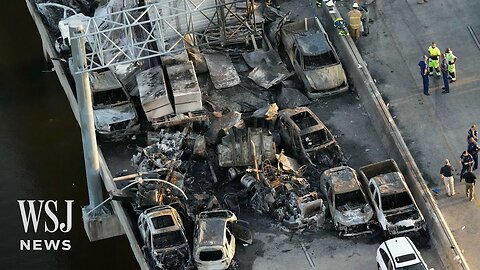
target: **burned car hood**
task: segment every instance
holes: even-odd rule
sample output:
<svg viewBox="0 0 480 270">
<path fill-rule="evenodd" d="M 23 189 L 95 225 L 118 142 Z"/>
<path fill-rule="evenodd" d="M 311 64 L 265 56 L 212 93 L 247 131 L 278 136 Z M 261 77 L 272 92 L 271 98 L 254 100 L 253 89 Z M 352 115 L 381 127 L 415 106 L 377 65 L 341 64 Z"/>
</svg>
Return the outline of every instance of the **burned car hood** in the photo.
<svg viewBox="0 0 480 270">
<path fill-rule="evenodd" d="M 131 104 L 127 103 L 128 104 L 124 104 L 112 107 L 108 107 L 96 109 L 94 109 L 95 127 L 98 131 L 110 131 L 110 125 L 113 124 L 131 120 L 136 118 L 136 114 L 135 110 Z"/>
<path fill-rule="evenodd" d="M 308 81 L 311 88 L 317 91 L 328 91 L 341 86 L 341 85 L 346 83 L 346 76 L 343 69 L 341 64 L 339 63 L 337 64 L 328 66 L 310 70 L 304 70 L 305 77 Z"/>
<path fill-rule="evenodd" d="M 385 217 L 388 222 L 390 226 L 413 227 L 415 224 L 415 222 L 422 221 L 423 217 L 419 211 L 412 205 L 411 207 L 407 207 L 398 211 L 385 211 Z"/>
<path fill-rule="evenodd" d="M 362 224 L 369 222 L 373 215 L 373 211 L 369 203 L 364 205 L 359 205 L 352 207 L 348 207 L 342 206 L 340 210 L 335 208 L 334 220 L 342 225 L 349 226 L 357 225 Z"/>
</svg>

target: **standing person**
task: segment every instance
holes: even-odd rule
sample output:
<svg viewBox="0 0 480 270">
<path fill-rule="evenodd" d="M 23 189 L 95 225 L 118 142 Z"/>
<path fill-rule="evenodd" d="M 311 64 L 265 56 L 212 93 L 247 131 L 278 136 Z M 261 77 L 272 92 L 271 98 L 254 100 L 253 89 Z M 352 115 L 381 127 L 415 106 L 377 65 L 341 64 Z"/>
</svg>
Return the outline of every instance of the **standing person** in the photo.
<svg viewBox="0 0 480 270">
<path fill-rule="evenodd" d="M 362 13 L 360 12 L 358 3 L 354 2 L 356 3 L 353 3 L 353 8 L 352 10 L 348 12 L 349 24 L 351 32 L 351 35 L 355 42 L 356 41 L 357 41 L 360 36 L 361 21 Z"/>
<path fill-rule="evenodd" d="M 441 57 L 441 70 L 443 78 L 444 87 L 441 88 L 443 89 L 442 93 L 449 93 L 449 83 L 448 64 L 445 54 L 442 54 Z"/>
<path fill-rule="evenodd" d="M 476 142 L 473 138 L 470 138 L 469 141 L 467 150 L 468 152 L 472 157 L 474 162 L 473 166 L 473 170 L 476 170 L 478 167 L 478 152 L 480 149 Z"/>
<path fill-rule="evenodd" d="M 422 77 L 423 83 L 423 93 L 428 96 L 431 95 L 428 93 L 429 85 L 429 79 L 427 69 L 427 60 L 428 58 L 425 54 L 422 59 L 419 61 L 418 65 L 420 68 L 420 73 Z"/>
<path fill-rule="evenodd" d="M 448 159 L 445 159 L 445 165 L 441 168 L 440 173 L 440 175 L 444 182 L 446 188 L 447 196 L 451 196 L 455 195 L 453 171 L 454 170 L 450 163 Z"/>
<path fill-rule="evenodd" d="M 464 151 L 460 157 L 460 162 L 462 166 L 462 168 L 460 174 L 460 183 L 464 177 L 464 175 L 473 165 L 473 157 L 466 151 Z"/>
<path fill-rule="evenodd" d="M 451 49 L 452 48 L 447 48 L 445 54 L 446 52 L 446 56 L 448 63 L 448 71 L 451 78 L 451 82 L 455 82 L 457 78 L 456 77 L 456 71 L 455 67 L 457 59 L 457 58 L 453 53 Z"/>
<path fill-rule="evenodd" d="M 441 53 L 439 48 L 437 47 L 435 42 L 432 42 L 431 46 L 428 48 L 429 56 L 429 74 L 430 76 L 433 75 L 433 70 L 435 69 L 437 77 L 441 75 L 440 71 L 439 60 Z"/>
<path fill-rule="evenodd" d="M 361 5 L 362 17 L 362 21 L 364 30 L 362 35 L 364 36 L 368 36 L 369 34 L 370 15 L 369 12 L 367 3 Z"/>
<path fill-rule="evenodd" d="M 471 169 L 463 176 L 465 177 L 466 193 L 467 198 L 471 201 L 473 201 L 474 197 L 474 188 L 476 181 L 476 177 L 474 173 L 473 174 L 472 169 Z"/>
<path fill-rule="evenodd" d="M 472 138 L 477 142 L 478 142 L 478 131 L 476 130 L 476 126 L 474 123 L 468 131 L 467 134 L 467 141 L 469 141 L 471 137 Z"/>
</svg>

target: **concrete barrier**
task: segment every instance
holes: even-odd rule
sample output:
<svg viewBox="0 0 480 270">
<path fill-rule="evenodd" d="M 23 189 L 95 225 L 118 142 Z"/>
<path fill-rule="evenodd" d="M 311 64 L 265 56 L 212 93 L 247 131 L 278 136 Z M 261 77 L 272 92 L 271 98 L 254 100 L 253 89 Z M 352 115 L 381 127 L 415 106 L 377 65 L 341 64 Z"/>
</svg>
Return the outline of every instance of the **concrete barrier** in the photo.
<svg viewBox="0 0 480 270">
<path fill-rule="evenodd" d="M 402 136 L 373 80 L 356 46 L 350 36 L 343 37 L 338 34 L 339 30 L 334 27 L 334 20 L 341 16 L 336 8 L 331 14 L 324 4 L 322 8 L 317 9 L 317 14 L 336 49 L 353 87 L 354 87 L 371 119 L 377 134 L 388 152 L 388 156 L 395 159 L 403 173 L 421 211 L 426 219 L 433 244 L 438 251 L 445 269 L 458 269 L 465 270 L 470 269 L 437 205 L 435 200 L 422 176 L 420 171 L 404 141 Z"/>
</svg>

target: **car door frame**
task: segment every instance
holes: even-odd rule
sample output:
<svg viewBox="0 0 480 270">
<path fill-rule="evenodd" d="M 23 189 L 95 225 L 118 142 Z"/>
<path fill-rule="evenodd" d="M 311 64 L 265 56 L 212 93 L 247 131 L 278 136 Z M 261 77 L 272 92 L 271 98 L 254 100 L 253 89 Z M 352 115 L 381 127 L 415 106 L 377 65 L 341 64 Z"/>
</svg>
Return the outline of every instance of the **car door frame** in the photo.
<svg viewBox="0 0 480 270">
<path fill-rule="evenodd" d="M 238 240 L 247 244 L 252 244 L 253 242 L 253 234 L 251 230 L 249 222 L 247 222 L 243 220 L 235 220 L 229 222 L 227 228 L 234 238 L 238 239 Z"/>
<path fill-rule="evenodd" d="M 369 181 L 368 190 L 368 191 L 371 196 L 371 202 L 374 208 L 377 219 L 379 221 L 380 225 L 384 231 L 387 230 L 387 223 L 382 208 L 382 203 L 380 193 L 378 187 L 375 183 L 373 179 Z M 372 194 L 372 190 L 371 186 L 373 186 L 373 192 Z M 378 202 L 375 200 L 378 199 Z"/>
</svg>

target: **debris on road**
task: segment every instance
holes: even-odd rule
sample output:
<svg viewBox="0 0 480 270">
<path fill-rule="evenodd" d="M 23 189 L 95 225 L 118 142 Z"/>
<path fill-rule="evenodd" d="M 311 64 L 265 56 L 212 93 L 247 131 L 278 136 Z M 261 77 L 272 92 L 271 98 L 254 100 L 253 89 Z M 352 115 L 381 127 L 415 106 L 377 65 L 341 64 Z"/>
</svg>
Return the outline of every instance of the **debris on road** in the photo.
<svg viewBox="0 0 480 270">
<path fill-rule="evenodd" d="M 282 87 L 282 88 L 277 98 L 277 103 L 280 109 L 283 109 L 300 107 L 309 105 L 311 102 L 306 96 L 297 89 L 293 88 L 286 87 Z"/>
<path fill-rule="evenodd" d="M 245 129 L 232 128 L 227 136 L 222 138 L 221 144 L 217 145 L 219 167 L 245 166 L 254 165 L 257 161 L 260 165 L 263 160 L 272 160 L 275 158 L 276 148 L 273 138 L 268 132 L 267 130 L 260 128 L 243 128 Z"/>
<path fill-rule="evenodd" d="M 204 56 L 212 81 L 216 89 L 221 89 L 231 87 L 240 84 L 240 78 L 229 56 L 221 52 L 216 52 L 214 53 L 205 53 Z"/>
</svg>

